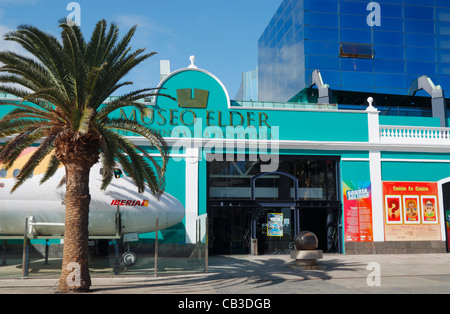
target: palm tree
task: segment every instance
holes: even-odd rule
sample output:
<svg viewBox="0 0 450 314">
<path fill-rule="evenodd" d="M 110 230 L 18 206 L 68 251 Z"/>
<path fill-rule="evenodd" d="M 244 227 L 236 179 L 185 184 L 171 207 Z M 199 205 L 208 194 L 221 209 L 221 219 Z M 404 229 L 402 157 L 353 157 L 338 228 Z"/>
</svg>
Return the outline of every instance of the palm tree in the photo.
<svg viewBox="0 0 450 314">
<path fill-rule="evenodd" d="M 63 261 L 59 288 L 60 292 L 75 292 L 88 291 L 91 285 L 88 264 L 88 219 L 90 199 L 89 188 L 89 175 L 91 167 L 101 159 L 103 170 L 102 189 L 106 189 L 111 180 L 117 163 L 130 175 L 141 194 L 147 186 L 156 195 L 160 195 L 164 188 L 164 175 L 168 159 L 167 145 L 157 133 L 133 121 L 121 118 L 111 118 L 108 114 L 125 106 L 133 106 L 146 115 L 146 107 L 136 100 L 159 94 L 157 89 L 143 89 L 128 93 L 108 103 L 106 99 L 120 88 L 133 83 L 121 81 L 132 69 L 155 53 L 144 54 L 144 48 L 132 52 L 129 44 L 137 27 L 131 29 L 120 39 L 118 26 L 102 20 L 97 23 L 89 42 L 85 41 L 79 27 L 63 19 L 60 23 L 62 41 L 32 26 L 22 25 L 16 30 L 5 35 L 6 40 L 17 42 L 30 53 L 31 58 L 7 51 L 0 52 L 0 84 L 0 90 L 23 99 L 13 104 L 16 108 L 0 119 L 0 139 L 7 137 L 7 142 L 0 150 L 0 159 L 9 168 L 24 149 L 39 141 L 39 146 L 17 177 L 11 194 L 28 178 L 38 164 L 47 156 L 51 156 L 51 161 L 41 183 L 51 177 L 59 166 L 64 166 L 66 174 L 66 210 Z M 116 131 L 127 131 L 147 138 L 152 146 L 159 150 L 163 161 L 161 166 L 142 149 Z M 78 271 L 80 281 L 72 282 L 67 278 L 74 270 Z M 0 105 L 13 105 L 10 101 Z"/>
</svg>

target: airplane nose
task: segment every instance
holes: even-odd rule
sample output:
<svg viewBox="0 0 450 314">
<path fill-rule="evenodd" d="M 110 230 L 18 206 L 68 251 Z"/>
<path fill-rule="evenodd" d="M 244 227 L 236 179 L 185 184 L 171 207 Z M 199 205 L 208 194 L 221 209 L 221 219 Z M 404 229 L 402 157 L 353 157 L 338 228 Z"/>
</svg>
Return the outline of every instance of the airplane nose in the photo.
<svg viewBox="0 0 450 314">
<path fill-rule="evenodd" d="M 160 201 L 164 201 L 163 202 L 166 206 L 165 210 L 167 219 L 167 224 L 169 227 L 177 224 L 183 220 L 185 216 L 185 208 L 183 204 L 177 199 L 171 195 L 167 193 L 164 193 L 161 197 Z"/>
<path fill-rule="evenodd" d="M 180 222 L 184 219 L 185 215 L 185 211 L 184 206 L 182 206 L 177 210 L 172 212 L 171 215 L 173 217 L 169 217 L 169 220 L 172 220 L 174 224 L 176 224 Z"/>
</svg>

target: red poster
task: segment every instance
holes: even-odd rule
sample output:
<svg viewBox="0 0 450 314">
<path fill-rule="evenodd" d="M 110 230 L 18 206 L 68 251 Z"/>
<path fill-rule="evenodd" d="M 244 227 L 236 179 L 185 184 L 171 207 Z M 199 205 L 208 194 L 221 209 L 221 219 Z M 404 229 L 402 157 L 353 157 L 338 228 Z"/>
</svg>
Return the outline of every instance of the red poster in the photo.
<svg viewBox="0 0 450 314">
<path fill-rule="evenodd" d="M 386 219 L 387 222 L 392 224 L 394 223 L 398 224 L 402 223 L 401 196 L 390 195 L 386 195 L 385 197 Z"/>
<path fill-rule="evenodd" d="M 373 242 L 373 237 L 372 213 L 371 190 L 371 183 L 368 181 L 354 182 L 356 181 L 343 181 L 344 193 L 344 220 L 345 242 Z"/>
<path fill-rule="evenodd" d="M 431 240 L 440 240 L 440 233 L 438 203 L 438 190 L 437 183 L 429 182 L 383 182 L 384 211 L 385 223 L 385 241 L 401 241 L 408 240 L 412 241 Z"/>
<path fill-rule="evenodd" d="M 421 202 L 422 208 L 422 219 L 423 223 L 437 223 L 437 214 L 436 210 L 437 206 L 436 197 L 434 196 L 422 196 L 422 204 Z"/>
</svg>

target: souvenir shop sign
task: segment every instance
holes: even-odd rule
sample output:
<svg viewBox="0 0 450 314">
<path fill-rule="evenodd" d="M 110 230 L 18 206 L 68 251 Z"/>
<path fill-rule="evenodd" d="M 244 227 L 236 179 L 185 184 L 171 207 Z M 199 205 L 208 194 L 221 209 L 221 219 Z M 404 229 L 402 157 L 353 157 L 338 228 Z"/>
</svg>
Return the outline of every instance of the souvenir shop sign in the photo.
<svg viewBox="0 0 450 314">
<path fill-rule="evenodd" d="M 423 182 L 383 182 L 384 213 L 385 225 L 385 241 L 396 241 L 409 240 L 413 241 L 428 240 L 441 240 L 439 219 L 438 192 L 437 183 Z"/>
</svg>

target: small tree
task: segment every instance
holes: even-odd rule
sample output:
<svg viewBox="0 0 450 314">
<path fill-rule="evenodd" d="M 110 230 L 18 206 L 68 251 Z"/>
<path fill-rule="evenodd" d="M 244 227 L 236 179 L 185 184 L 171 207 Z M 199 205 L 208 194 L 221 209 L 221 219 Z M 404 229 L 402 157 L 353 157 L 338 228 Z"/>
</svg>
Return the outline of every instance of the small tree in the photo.
<svg viewBox="0 0 450 314">
<path fill-rule="evenodd" d="M 157 133 L 134 121 L 121 118 L 110 118 L 108 114 L 125 106 L 134 106 L 146 115 L 146 107 L 135 101 L 158 94 L 156 89 L 143 89 L 131 92 L 110 102 L 105 100 L 122 87 L 133 83 L 128 81 L 121 81 L 132 69 L 155 53 L 144 54 L 144 48 L 132 52 L 129 44 L 137 27 L 130 29 L 123 38 L 119 40 L 119 28 L 112 23 L 109 27 L 104 19 L 97 23 L 89 42 L 85 42 L 79 27 L 61 19 L 60 23 L 62 41 L 32 26 L 22 25 L 16 30 L 5 35 L 5 39 L 17 42 L 31 54 L 31 58 L 7 51 L 0 52 L 0 84 L 0 91 L 20 97 L 22 102 L 4 102 L 0 105 L 13 105 L 17 107 L 0 119 L 0 138 L 9 137 L 4 147 L 0 149 L 0 159 L 9 168 L 24 149 L 41 139 L 39 147 L 30 158 L 17 177 L 12 193 L 28 178 L 35 168 L 47 155 L 51 154 L 51 161 L 41 183 L 51 177 L 62 164 L 66 170 L 66 212 L 62 271 L 58 290 L 62 292 L 77 292 L 88 291 L 91 285 L 88 263 L 88 220 L 90 200 L 89 185 L 90 168 L 101 159 L 103 170 L 102 190 L 106 188 L 112 179 L 115 166 L 118 162 L 131 177 L 141 194 L 147 185 L 155 195 L 160 195 L 164 189 L 163 179 L 168 159 L 167 145 Z M 126 138 L 118 134 L 118 130 L 131 132 L 147 138 L 152 146 L 159 150 L 163 161 L 161 166 L 142 149 Z M 79 270 L 80 280 L 77 284 L 66 279 L 73 270 L 72 264 Z"/>
</svg>

